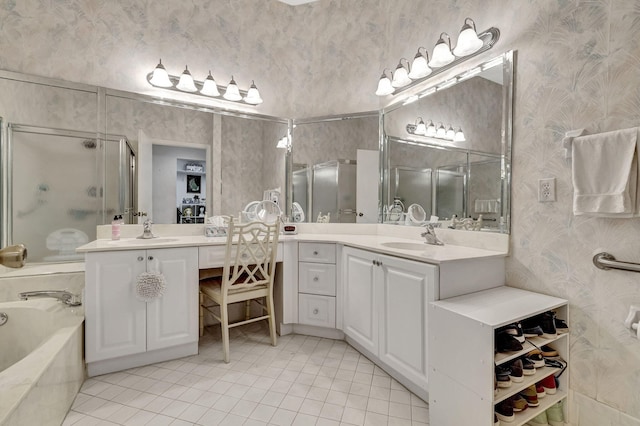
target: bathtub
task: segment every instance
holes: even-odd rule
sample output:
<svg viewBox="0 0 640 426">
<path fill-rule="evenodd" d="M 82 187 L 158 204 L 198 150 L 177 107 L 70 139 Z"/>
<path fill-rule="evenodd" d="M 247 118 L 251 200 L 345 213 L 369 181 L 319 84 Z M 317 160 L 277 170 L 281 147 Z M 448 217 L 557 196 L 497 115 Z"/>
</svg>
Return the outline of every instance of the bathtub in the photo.
<svg viewBox="0 0 640 426">
<path fill-rule="evenodd" d="M 54 298 L 42 298 L 25 301 L 7 302 L 0 303 L 0 312 L 8 315 L 8 321 L 0 327 L 0 425 L 61 425 L 84 379 L 85 373 L 83 359 L 83 325 L 84 318 L 82 309 L 68 307 Z"/>
</svg>

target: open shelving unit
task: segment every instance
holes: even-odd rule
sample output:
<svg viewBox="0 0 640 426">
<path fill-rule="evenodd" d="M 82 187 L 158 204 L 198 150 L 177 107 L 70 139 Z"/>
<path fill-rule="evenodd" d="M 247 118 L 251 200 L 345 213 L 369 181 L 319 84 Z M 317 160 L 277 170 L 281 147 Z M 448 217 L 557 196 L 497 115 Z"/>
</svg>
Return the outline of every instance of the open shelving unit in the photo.
<svg viewBox="0 0 640 426">
<path fill-rule="evenodd" d="M 495 405 L 548 376 L 557 374 L 561 369 L 547 366 L 537 369 L 536 374 L 524 377 L 522 382 L 494 391 L 495 366 L 508 363 L 542 345 L 549 345 L 556 349 L 569 368 L 569 334 L 562 334 L 550 339 L 537 337 L 526 339 L 522 350 L 505 353 L 495 353 L 495 330 L 502 327 L 548 311 L 555 311 L 558 318 L 566 320 L 568 316 L 568 302 L 563 299 L 505 286 L 430 303 L 429 318 L 429 393 L 430 423 L 445 426 L 455 426 L 468 424 L 493 426 Z M 565 399 L 564 410 L 565 423 L 568 423 L 566 400 L 569 387 L 569 374 L 566 370 L 558 380 L 559 384 L 556 393 L 539 399 L 539 407 L 530 407 L 516 414 L 514 422 L 504 423 L 513 426 L 521 426 L 557 402 Z"/>
</svg>

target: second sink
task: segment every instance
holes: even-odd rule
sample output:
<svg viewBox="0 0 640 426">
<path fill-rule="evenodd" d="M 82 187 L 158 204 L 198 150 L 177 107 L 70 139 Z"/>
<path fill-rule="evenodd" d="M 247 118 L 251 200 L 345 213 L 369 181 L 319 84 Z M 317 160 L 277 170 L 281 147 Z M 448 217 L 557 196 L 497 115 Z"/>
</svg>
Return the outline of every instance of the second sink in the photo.
<svg viewBox="0 0 640 426">
<path fill-rule="evenodd" d="M 382 246 L 395 249 L 422 251 L 426 250 L 427 248 L 425 243 L 398 242 L 387 242 L 385 243 L 381 243 Z"/>
</svg>

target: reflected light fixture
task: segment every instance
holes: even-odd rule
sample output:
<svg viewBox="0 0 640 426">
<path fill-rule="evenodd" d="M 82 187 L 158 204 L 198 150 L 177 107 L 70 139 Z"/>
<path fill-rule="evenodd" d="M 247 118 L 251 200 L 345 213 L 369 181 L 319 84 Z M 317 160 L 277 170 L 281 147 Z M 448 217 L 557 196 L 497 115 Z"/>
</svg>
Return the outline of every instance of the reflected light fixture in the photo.
<svg viewBox="0 0 640 426">
<path fill-rule="evenodd" d="M 442 67 L 449 64 L 455 60 L 455 56 L 451 53 L 450 38 L 447 33 L 443 32 L 440 37 L 434 48 L 429 66 L 437 68 Z M 446 36 L 447 41 L 443 40 Z"/>
<path fill-rule="evenodd" d="M 288 146 L 288 140 L 286 135 L 282 137 L 282 138 L 278 140 L 276 148 L 286 149 Z"/>
<path fill-rule="evenodd" d="M 411 83 L 411 80 L 408 75 L 408 71 L 403 64 L 403 60 L 407 65 L 408 68 L 409 66 L 408 62 L 405 58 L 401 58 L 398 65 L 393 75 L 393 78 L 391 82 L 391 85 L 396 88 L 403 87 Z"/>
<path fill-rule="evenodd" d="M 152 86 L 157 87 L 176 92 L 188 93 L 208 98 L 219 97 L 222 91 L 224 100 L 255 106 L 261 104 L 263 100 L 253 80 L 248 91 L 240 90 L 232 76 L 229 86 L 219 86 L 213 77 L 210 70 L 204 81 L 198 81 L 194 80 L 186 65 L 183 73 L 179 76 L 169 74 L 160 60 L 155 69 L 146 76 L 147 82 Z"/>
<path fill-rule="evenodd" d="M 441 121 L 435 127 L 432 120 L 428 120 L 428 124 L 425 125 L 425 123 L 422 117 L 418 117 L 415 122 L 415 124 L 407 124 L 406 129 L 409 134 L 424 136 L 456 142 L 464 142 L 466 139 L 461 127 L 457 127 L 455 131 L 453 126 L 449 123 L 446 128 Z"/>
<path fill-rule="evenodd" d="M 238 87 L 233 77 L 233 75 L 231 79 L 231 80 L 227 87 L 223 96 L 225 100 L 226 99 L 232 101 L 240 101 L 242 98 Z"/>
<path fill-rule="evenodd" d="M 466 56 L 476 52 L 482 47 L 484 43 L 478 36 L 476 31 L 475 22 L 470 18 L 466 18 L 463 26 L 460 32 L 456 46 L 453 50 L 453 54 L 458 57 Z"/>
<path fill-rule="evenodd" d="M 159 87 L 172 87 L 173 84 L 169 78 L 168 72 L 167 72 L 160 59 L 159 63 L 154 70 L 151 77 L 149 81 L 152 85 Z"/>
<path fill-rule="evenodd" d="M 218 89 L 217 84 L 212 76 L 211 71 L 210 71 L 204 82 L 200 93 L 207 96 L 216 97 L 221 95 Z"/>
<path fill-rule="evenodd" d="M 391 83 L 391 81 L 387 75 L 388 69 L 385 69 L 382 74 L 380 79 L 378 83 L 378 87 L 375 94 L 379 96 L 386 96 L 394 92 L 394 88 Z"/>
<path fill-rule="evenodd" d="M 257 105 L 263 102 L 263 101 L 257 88 L 253 80 L 252 83 L 249 89 L 245 98 L 244 99 L 245 102 L 253 105 Z"/>
<path fill-rule="evenodd" d="M 197 92 L 198 90 L 195 85 L 192 75 L 189 71 L 187 66 L 185 66 L 185 69 L 181 75 L 178 83 L 176 86 L 176 88 L 182 91 L 189 92 Z"/>
<path fill-rule="evenodd" d="M 428 76 L 432 71 L 428 64 L 429 59 L 428 54 L 424 48 L 420 47 L 417 52 L 411 65 L 410 70 L 408 77 L 413 80 L 419 79 Z M 423 54 L 421 50 L 425 51 Z"/>
</svg>

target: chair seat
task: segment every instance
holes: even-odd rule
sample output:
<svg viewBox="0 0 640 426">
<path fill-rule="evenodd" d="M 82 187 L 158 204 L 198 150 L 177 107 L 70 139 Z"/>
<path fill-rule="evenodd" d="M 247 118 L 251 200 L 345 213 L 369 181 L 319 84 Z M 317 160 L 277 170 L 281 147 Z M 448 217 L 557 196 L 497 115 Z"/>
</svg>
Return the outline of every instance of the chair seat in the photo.
<svg viewBox="0 0 640 426">
<path fill-rule="evenodd" d="M 269 292 L 267 285 L 257 285 L 253 287 L 247 287 L 233 288 L 233 285 L 228 291 L 228 303 L 233 303 L 261 297 L 266 297 Z M 222 278 L 211 278 L 200 281 L 200 291 L 210 297 L 215 303 L 222 303 Z"/>
</svg>

